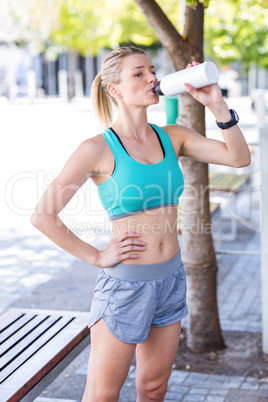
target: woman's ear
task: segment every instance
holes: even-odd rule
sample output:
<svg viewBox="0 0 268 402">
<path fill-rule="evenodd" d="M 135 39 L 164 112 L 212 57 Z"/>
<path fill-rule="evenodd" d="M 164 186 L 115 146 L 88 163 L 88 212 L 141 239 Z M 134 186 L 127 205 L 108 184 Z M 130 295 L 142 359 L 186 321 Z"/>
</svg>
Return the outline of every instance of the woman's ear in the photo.
<svg viewBox="0 0 268 402">
<path fill-rule="evenodd" d="M 121 93 L 120 92 L 116 86 L 112 84 L 108 84 L 107 87 L 107 89 L 110 95 L 116 99 L 121 99 L 122 97 Z"/>
</svg>

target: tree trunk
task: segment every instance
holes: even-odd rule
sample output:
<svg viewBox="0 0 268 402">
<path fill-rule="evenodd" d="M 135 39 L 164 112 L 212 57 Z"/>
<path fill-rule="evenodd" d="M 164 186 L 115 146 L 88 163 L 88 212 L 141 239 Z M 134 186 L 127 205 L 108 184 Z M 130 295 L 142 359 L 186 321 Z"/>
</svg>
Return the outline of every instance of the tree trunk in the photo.
<svg viewBox="0 0 268 402">
<path fill-rule="evenodd" d="M 225 347 L 219 322 L 217 303 L 217 266 L 211 230 L 211 223 L 209 207 L 208 174 L 208 165 L 185 158 L 181 158 L 182 165 L 185 182 L 185 187 L 180 207 L 182 220 L 182 254 L 187 276 L 188 295 L 187 299 L 189 310 L 187 321 L 187 345 L 193 352 L 202 352 L 212 350 L 218 350 Z M 186 5 L 184 35 L 180 35 L 154 0 L 135 0 L 155 30 L 161 42 L 170 56 L 176 70 L 184 69 L 189 61 L 193 60 L 203 62 L 203 31 L 204 11 L 203 4 L 199 3 L 196 9 Z M 180 95 L 180 123 L 191 128 L 205 136 L 205 112 L 204 107 L 187 93 Z"/>
</svg>

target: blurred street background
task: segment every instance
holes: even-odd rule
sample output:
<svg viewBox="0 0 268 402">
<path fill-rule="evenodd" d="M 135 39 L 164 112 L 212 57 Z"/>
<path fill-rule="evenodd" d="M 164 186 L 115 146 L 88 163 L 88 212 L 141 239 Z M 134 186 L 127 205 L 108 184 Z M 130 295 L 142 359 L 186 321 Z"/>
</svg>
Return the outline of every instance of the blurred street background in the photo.
<svg viewBox="0 0 268 402">
<path fill-rule="evenodd" d="M 49 184 L 61 170 L 68 158 L 81 142 L 102 132 L 91 110 L 90 88 L 105 56 L 112 49 L 125 44 L 143 46 L 156 68 L 158 79 L 174 71 L 171 59 L 134 1 L 34 0 L 21 2 L 17 0 L 2 0 L 0 6 L 0 155 L 1 164 L 0 185 L 0 314 L 12 307 L 81 311 L 89 310 L 98 269 L 80 261 L 57 247 L 30 225 L 30 218 L 36 204 Z M 229 174 L 248 174 L 248 179 L 236 194 L 236 208 L 233 210 L 233 196 L 218 195 L 214 200 L 221 203 L 220 212 L 212 214 L 212 226 L 218 266 L 218 293 L 219 315 L 222 330 L 258 334 L 262 332 L 261 255 L 261 238 L 264 212 L 268 208 L 263 203 L 263 180 L 260 151 L 260 128 L 268 123 L 267 27 L 268 23 L 267 1 L 220 1 L 205 1 L 204 59 L 214 61 L 220 69 L 219 85 L 229 107 L 235 109 L 240 117 L 240 126 L 250 147 L 252 158 L 251 166 L 239 169 L 210 165 L 208 171 Z M 187 366 L 181 372 L 174 367 L 166 400 L 173 401 L 215 402 L 260 401 L 268 400 L 268 367 L 258 380 L 244 373 L 233 377 L 230 372 L 219 375 L 190 372 Z M 63 220 L 80 238 L 102 249 L 110 238 L 109 221 L 98 199 L 96 187 L 88 181 L 78 192 L 60 215 Z M 87 348 L 39 398 L 38 402 L 81 401 L 86 379 L 87 362 L 90 348 Z M 148 108 L 148 121 L 160 125 L 177 122 L 181 111 L 178 99 L 161 97 L 159 104 Z M 174 0 L 159 3 L 178 31 L 183 32 L 185 5 L 194 1 Z M 135 401 L 135 367 L 133 364 L 119 400 L 125 402 Z M 206 110 L 206 135 L 210 138 L 223 139 L 211 113 Z M 236 231 L 232 233 L 232 223 L 236 223 Z M 183 327 L 187 328 L 187 320 L 183 320 Z"/>
</svg>

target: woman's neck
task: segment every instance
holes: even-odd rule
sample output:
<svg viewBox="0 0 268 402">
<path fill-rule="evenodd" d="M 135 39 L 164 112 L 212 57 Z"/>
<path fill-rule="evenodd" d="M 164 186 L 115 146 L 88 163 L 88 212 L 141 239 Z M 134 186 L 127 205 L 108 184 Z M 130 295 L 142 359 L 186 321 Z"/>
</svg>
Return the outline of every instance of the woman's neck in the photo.
<svg viewBox="0 0 268 402">
<path fill-rule="evenodd" d="M 133 138 L 133 136 L 141 140 L 147 135 L 148 131 L 150 131 L 150 127 L 148 123 L 147 116 L 147 108 L 137 108 L 131 111 L 127 110 L 121 110 L 119 109 L 118 113 L 118 117 L 113 126 L 114 130 L 120 135 L 125 137 L 130 136 Z"/>
</svg>

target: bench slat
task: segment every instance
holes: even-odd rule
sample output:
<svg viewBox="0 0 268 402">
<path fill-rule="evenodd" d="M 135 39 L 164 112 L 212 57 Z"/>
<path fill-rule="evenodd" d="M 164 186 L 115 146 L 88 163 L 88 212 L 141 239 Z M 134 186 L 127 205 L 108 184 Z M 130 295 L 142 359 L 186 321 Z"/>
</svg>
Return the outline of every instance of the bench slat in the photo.
<svg viewBox="0 0 268 402">
<path fill-rule="evenodd" d="M 4 366 L 8 364 L 24 351 L 25 349 L 41 335 L 45 333 L 59 318 L 58 316 L 53 316 L 55 317 L 49 317 L 38 326 L 35 330 L 31 332 L 28 337 L 24 339 L 11 350 L 7 353 L 1 358 L 1 368 L 2 370 Z"/>
<path fill-rule="evenodd" d="M 224 191 L 237 192 L 244 184 L 249 178 L 249 174 L 228 174 L 220 172 L 213 172 L 209 174 L 209 184 L 210 190 L 217 191 Z"/>
<path fill-rule="evenodd" d="M 54 367 L 77 345 L 86 337 L 89 336 L 90 330 L 88 327 L 89 315 L 88 313 L 81 313 L 78 317 L 73 319 L 68 325 L 55 336 L 50 329 L 49 331 L 52 339 L 48 340 L 49 336 L 46 336 L 46 343 L 44 346 L 40 337 L 37 341 L 40 347 L 33 357 L 29 359 L 17 369 L 15 373 L 9 377 L 4 382 L 4 387 L 0 387 L 0 401 L 4 400 L 8 402 L 17 402 L 24 396 Z M 34 351 L 32 347 L 28 348 L 32 351 Z"/>
<path fill-rule="evenodd" d="M 0 343 L 2 343 L 4 342 L 15 333 L 19 330 L 36 316 L 32 313 L 31 315 L 30 313 L 22 316 L 11 325 L 8 326 L 3 332 L 0 337 Z M 1 346 L 1 353 L 0 357 L 1 356 L 3 351 Z"/>
<path fill-rule="evenodd" d="M 23 312 L 19 310 L 15 309 L 12 309 L 1 315 L 0 332 L 1 333 L 10 325 L 21 317 L 23 316 Z"/>
<path fill-rule="evenodd" d="M 44 315 L 39 315 L 35 316 L 33 313 L 33 319 L 29 320 L 27 320 L 25 325 L 19 328 L 19 330 L 15 330 L 13 334 L 2 344 L 0 357 L 2 357 L 9 349 L 13 348 L 26 336 L 32 331 L 43 321 L 48 317 Z M 24 316 L 29 319 L 30 315 L 28 314 Z"/>
<path fill-rule="evenodd" d="M 70 322 L 70 318 L 64 317 L 58 320 L 59 317 L 48 317 L 48 319 L 44 322 L 35 330 L 30 334 L 29 338 L 25 339 L 15 347 L 2 358 L 3 362 L 1 362 L 2 367 L 4 367 L 0 375 L 0 383 L 6 379 L 10 375 L 14 372 L 41 348 Z"/>
</svg>

